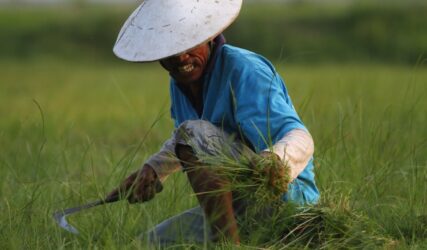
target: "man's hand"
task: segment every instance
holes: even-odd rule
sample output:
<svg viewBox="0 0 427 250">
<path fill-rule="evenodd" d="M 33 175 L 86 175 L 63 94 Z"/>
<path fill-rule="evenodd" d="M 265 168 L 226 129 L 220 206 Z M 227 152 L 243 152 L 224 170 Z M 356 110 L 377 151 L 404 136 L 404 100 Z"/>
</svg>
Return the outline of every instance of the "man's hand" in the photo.
<svg viewBox="0 0 427 250">
<path fill-rule="evenodd" d="M 265 169 L 264 170 L 268 177 L 269 175 L 269 182 L 271 186 L 275 186 L 277 182 L 282 182 L 286 179 L 289 178 L 289 169 L 282 161 L 278 155 L 272 152 L 266 151 L 262 151 L 262 152 L 258 154 L 262 157 L 269 163 L 267 168 Z"/>
<path fill-rule="evenodd" d="M 107 195 L 107 200 L 112 197 L 119 196 L 122 200 L 122 198 L 126 198 L 129 203 L 133 203 L 142 202 L 150 200 L 154 198 L 155 194 L 161 191 L 163 187 L 157 175 L 151 166 L 145 164 L 143 168 L 135 172 L 128 177 L 120 184 L 119 188 L 115 189 L 111 193 Z"/>
<path fill-rule="evenodd" d="M 288 185 L 290 181 L 290 170 L 288 166 L 284 164 L 278 155 L 272 152 L 267 151 L 263 151 L 251 159 L 251 165 L 253 172 L 252 177 L 254 181 L 266 187 L 273 196 L 280 196 L 288 190 Z"/>
</svg>

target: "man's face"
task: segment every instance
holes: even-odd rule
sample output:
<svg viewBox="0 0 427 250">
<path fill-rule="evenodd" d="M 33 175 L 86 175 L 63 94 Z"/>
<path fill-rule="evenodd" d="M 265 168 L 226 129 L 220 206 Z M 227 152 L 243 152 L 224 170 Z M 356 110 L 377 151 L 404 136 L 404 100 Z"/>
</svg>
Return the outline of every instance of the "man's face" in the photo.
<svg viewBox="0 0 427 250">
<path fill-rule="evenodd" d="M 201 78 L 208 62 L 209 57 L 210 53 L 210 48 L 208 43 L 205 43 L 191 50 L 176 56 L 169 57 L 165 59 L 160 60 L 161 65 L 167 70 L 174 79 L 180 83 L 185 84 L 190 84 L 195 82 Z"/>
</svg>

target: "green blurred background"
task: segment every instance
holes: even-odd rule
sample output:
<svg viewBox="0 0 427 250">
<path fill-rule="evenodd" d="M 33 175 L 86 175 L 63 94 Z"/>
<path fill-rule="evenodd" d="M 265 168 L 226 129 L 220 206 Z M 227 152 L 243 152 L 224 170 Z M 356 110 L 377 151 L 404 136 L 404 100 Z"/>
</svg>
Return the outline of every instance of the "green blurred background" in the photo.
<svg viewBox="0 0 427 250">
<path fill-rule="evenodd" d="M 230 43 L 261 53 L 271 60 L 276 61 L 307 63 L 331 61 L 346 62 L 382 62 L 412 65 L 425 58 L 427 49 L 427 4 L 415 1 L 339 1 L 335 2 L 325 1 L 246 1 L 240 17 L 226 32 L 226 37 Z M 23 4 L 25 1 L 16 1 L 15 4 L 2 4 L 0 11 L 0 50 L 1 60 L 30 60 L 41 56 L 71 60 L 117 61 L 112 54 L 111 50 L 121 26 L 131 11 L 137 6 L 136 2 L 125 4 L 92 4 L 87 1 L 71 1 L 66 4 Z"/>
</svg>

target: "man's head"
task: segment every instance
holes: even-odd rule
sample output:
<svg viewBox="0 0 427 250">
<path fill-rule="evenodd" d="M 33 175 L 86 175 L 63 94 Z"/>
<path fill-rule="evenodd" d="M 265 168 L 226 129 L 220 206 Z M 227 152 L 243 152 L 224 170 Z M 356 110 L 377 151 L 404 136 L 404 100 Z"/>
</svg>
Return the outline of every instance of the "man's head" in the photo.
<svg viewBox="0 0 427 250">
<path fill-rule="evenodd" d="M 164 69 L 166 69 L 175 80 L 185 85 L 193 83 L 199 80 L 202 76 L 208 63 L 211 51 L 209 43 L 205 43 L 186 52 L 160 60 L 160 63 Z"/>
</svg>

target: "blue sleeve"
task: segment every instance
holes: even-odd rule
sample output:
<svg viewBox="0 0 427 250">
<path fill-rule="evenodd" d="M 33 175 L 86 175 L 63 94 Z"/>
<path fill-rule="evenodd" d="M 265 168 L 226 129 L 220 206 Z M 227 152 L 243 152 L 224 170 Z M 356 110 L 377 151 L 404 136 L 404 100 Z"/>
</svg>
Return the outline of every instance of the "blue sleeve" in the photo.
<svg viewBox="0 0 427 250">
<path fill-rule="evenodd" d="M 284 84 L 281 78 L 270 65 L 252 67 L 246 67 L 240 73 L 238 79 L 233 79 L 236 85 L 232 87 L 234 97 L 235 111 L 235 118 L 241 132 L 250 142 L 255 150 L 258 152 L 271 146 L 283 137 L 289 131 L 296 128 L 306 129 L 297 114 L 288 95 Z"/>
</svg>

